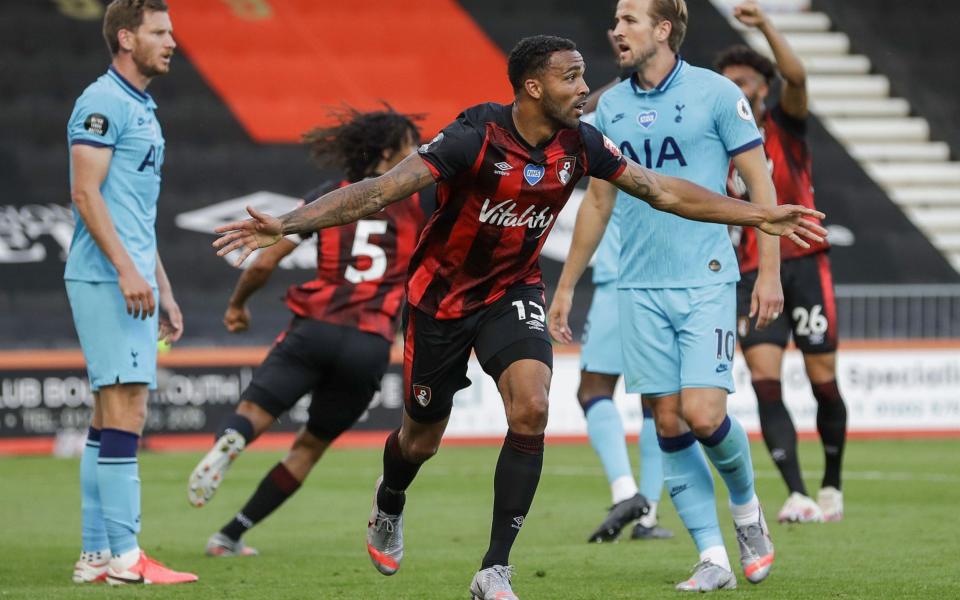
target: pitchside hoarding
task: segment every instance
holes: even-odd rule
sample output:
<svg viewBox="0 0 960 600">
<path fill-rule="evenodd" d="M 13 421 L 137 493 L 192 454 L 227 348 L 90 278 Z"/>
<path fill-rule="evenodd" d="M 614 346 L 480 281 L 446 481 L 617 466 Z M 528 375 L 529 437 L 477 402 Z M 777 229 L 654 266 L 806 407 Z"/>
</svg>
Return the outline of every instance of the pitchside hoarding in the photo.
<svg viewBox="0 0 960 600">
<path fill-rule="evenodd" d="M 893 350 L 850 350 L 839 354 L 839 384 L 848 405 L 850 432 L 867 434 L 922 434 L 952 432 L 960 433 L 960 349 L 899 349 Z M 78 368 L 0 370 L 0 437 L 45 437 L 65 431 L 82 431 L 89 422 L 92 398 L 83 370 Z M 167 367 L 160 370 L 159 388 L 151 397 L 146 434 L 206 433 L 214 431 L 221 418 L 234 409 L 253 372 L 253 365 L 194 367 Z M 457 394 L 447 433 L 448 438 L 501 437 L 506 429 L 502 401 L 494 384 L 474 360 L 467 371 L 473 385 Z M 550 403 L 549 435 L 582 436 L 586 434 L 583 416 L 575 398 L 579 375 L 578 356 L 566 353 L 556 356 Z M 816 404 L 803 371 L 802 356 L 793 350 L 786 355 L 783 374 L 785 400 L 800 432 L 815 432 Z M 399 365 L 393 365 L 383 380 L 381 389 L 354 430 L 390 430 L 399 424 L 402 401 L 402 377 Z M 749 432 L 759 432 L 754 396 L 742 357 L 737 356 L 734 369 L 737 392 L 729 398 L 729 412 L 737 416 Z M 637 396 L 625 394 L 621 386 L 614 397 L 624 417 L 627 432 L 638 432 L 642 420 Z M 275 431 L 294 431 L 306 421 L 309 397 L 305 397 L 275 425 Z"/>
</svg>

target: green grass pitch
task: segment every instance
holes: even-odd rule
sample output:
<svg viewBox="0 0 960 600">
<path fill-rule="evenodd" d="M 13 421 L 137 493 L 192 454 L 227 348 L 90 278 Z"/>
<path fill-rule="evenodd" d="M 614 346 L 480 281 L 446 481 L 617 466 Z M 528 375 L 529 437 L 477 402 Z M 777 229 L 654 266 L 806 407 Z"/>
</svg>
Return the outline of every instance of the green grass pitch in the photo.
<svg viewBox="0 0 960 600">
<path fill-rule="evenodd" d="M 498 448 L 445 448 L 423 470 L 408 495 L 406 518 L 407 553 L 400 573 L 387 579 L 374 571 L 365 553 L 364 532 L 373 484 L 381 466 L 379 450 L 334 450 L 320 463 L 299 493 L 246 537 L 263 554 L 259 557 L 218 559 L 203 556 L 204 540 L 238 509 L 280 453 L 247 451 L 232 469 L 214 501 L 200 510 L 187 505 L 185 481 L 199 454 L 147 454 L 142 457 L 143 501 L 142 547 L 169 565 L 198 573 L 201 581 L 187 586 L 114 589 L 70 583 L 71 567 L 79 552 L 78 461 L 49 458 L 0 458 L 4 518 L 0 540 L 0 598 L 45 598 L 388 599 L 468 598 L 468 585 L 485 550 L 490 520 L 493 470 Z M 957 598 L 960 594 L 957 565 L 960 558 L 960 461 L 957 440 L 861 441 L 848 443 L 845 481 L 846 519 L 838 523 L 795 526 L 770 523 L 778 557 L 770 578 L 759 586 L 749 585 L 738 571 L 739 591 L 719 593 L 760 598 Z M 610 498 L 602 471 L 590 446 L 548 446 L 537 499 L 510 558 L 517 568 L 513 587 L 522 600 L 551 599 L 677 598 L 672 584 L 684 578 L 696 560 L 695 550 L 668 500 L 663 504 L 661 523 L 678 533 L 673 540 L 589 545 L 584 540 L 604 516 Z M 763 446 L 753 445 L 759 493 L 769 517 L 774 519 L 786 493 Z M 802 443 L 801 454 L 811 492 L 815 492 L 822 460 L 817 443 Z M 735 565 L 738 556 L 722 483 L 718 479 L 719 511 L 728 550 Z"/>
</svg>

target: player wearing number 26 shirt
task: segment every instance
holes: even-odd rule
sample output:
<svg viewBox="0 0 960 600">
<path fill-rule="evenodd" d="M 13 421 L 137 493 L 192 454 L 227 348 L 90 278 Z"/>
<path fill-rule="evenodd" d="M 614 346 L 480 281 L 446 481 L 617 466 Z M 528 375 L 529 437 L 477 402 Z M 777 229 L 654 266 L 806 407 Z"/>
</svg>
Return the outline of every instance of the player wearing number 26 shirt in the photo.
<svg viewBox="0 0 960 600">
<path fill-rule="evenodd" d="M 503 398 L 508 428 L 494 476 L 494 502 L 490 544 L 470 587 L 472 598 L 514 600 L 508 556 L 534 498 L 542 466 L 553 351 L 546 328 L 539 256 L 545 240 L 578 180 L 587 175 L 604 179 L 663 210 L 705 220 L 758 225 L 777 234 L 819 235 L 802 223 L 800 207 L 761 208 L 724 197 L 678 179 L 657 176 L 628 160 L 594 127 L 580 122 L 588 91 L 583 79 L 585 64 L 572 41 L 547 35 L 523 39 L 510 54 L 507 71 L 515 95 L 511 105 L 485 104 L 467 109 L 431 142 L 383 176 L 336 190 L 301 208 L 278 218 L 249 209 L 252 219 L 217 228 L 224 235 L 214 243 L 221 255 L 240 248 L 240 261 L 254 249 L 276 243 L 282 235 L 338 225 L 360 219 L 437 181 L 437 207 L 422 234 L 408 274 L 404 361 L 405 411 L 401 427 L 388 437 L 367 532 L 367 550 L 376 569 L 388 576 L 398 571 L 403 555 L 403 511 L 406 491 L 423 463 L 436 453 L 449 418 L 454 393 L 468 384 L 465 371 L 472 350 L 486 373 L 494 379 Z"/>
</svg>

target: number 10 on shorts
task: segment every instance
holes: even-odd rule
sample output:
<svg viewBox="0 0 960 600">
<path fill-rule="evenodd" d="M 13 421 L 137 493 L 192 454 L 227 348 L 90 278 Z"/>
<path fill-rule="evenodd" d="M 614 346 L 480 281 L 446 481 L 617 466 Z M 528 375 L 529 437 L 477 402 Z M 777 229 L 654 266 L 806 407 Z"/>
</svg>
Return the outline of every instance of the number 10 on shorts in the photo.
<svg viewBox="0 0 960 600">
<path fill-rule="evenodd" d="M 732 361 L 734 357 L 735 343 L 734 331 L 730 330 L 723 331 L 720 327 L 714 330 L 717 338 L 716 345 L 717 350 L 716 355 L 717 360 L 721 360 L 725 357 L 727 361 Z"/>
</svg>

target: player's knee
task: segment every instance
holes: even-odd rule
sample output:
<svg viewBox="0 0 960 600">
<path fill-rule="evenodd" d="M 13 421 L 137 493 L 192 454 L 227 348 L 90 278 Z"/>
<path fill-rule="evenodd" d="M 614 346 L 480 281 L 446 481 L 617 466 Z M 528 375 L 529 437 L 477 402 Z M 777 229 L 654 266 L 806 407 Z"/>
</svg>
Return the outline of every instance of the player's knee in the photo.
<svg viewBox="0 0 960 600">
<path fill-rule="evenodd" d="M 401 449 L 404 459 L 413 463 L 419 464 L 425 462 L 434 456 L 438 452 L 441 440 L 423 436 L 423 437 L 407 439 L 401 442 Z"/>
<path fill-rule="evenodd" d="M 708 438 L 720 427 L 723 422 L 725 415 L 699 414 L 697 415 L 690 415 L 687 422 L 696 437 L 701 438 Z"/>
<path fill-rule="evenodd" d="M 330 444 L 330 440 L 324 439 L 305 431 L 300 434 L 296 438 L 290 452 L 290 456 L 295 456 L 298 462 L 308 463 L 312 466 L 320 459 Z"/>
<path fill-rule="evenodd" d="M 544 432 L 547 423 L 548 415 L 548 398 L 546 393 L 533 393 L 525 396 L 521 402 L 514 401 L 512 408 L 508 415 L 508 423 L 511 430 L 517 433 L 529 435 L 537 435 Z"/>
</svg>

